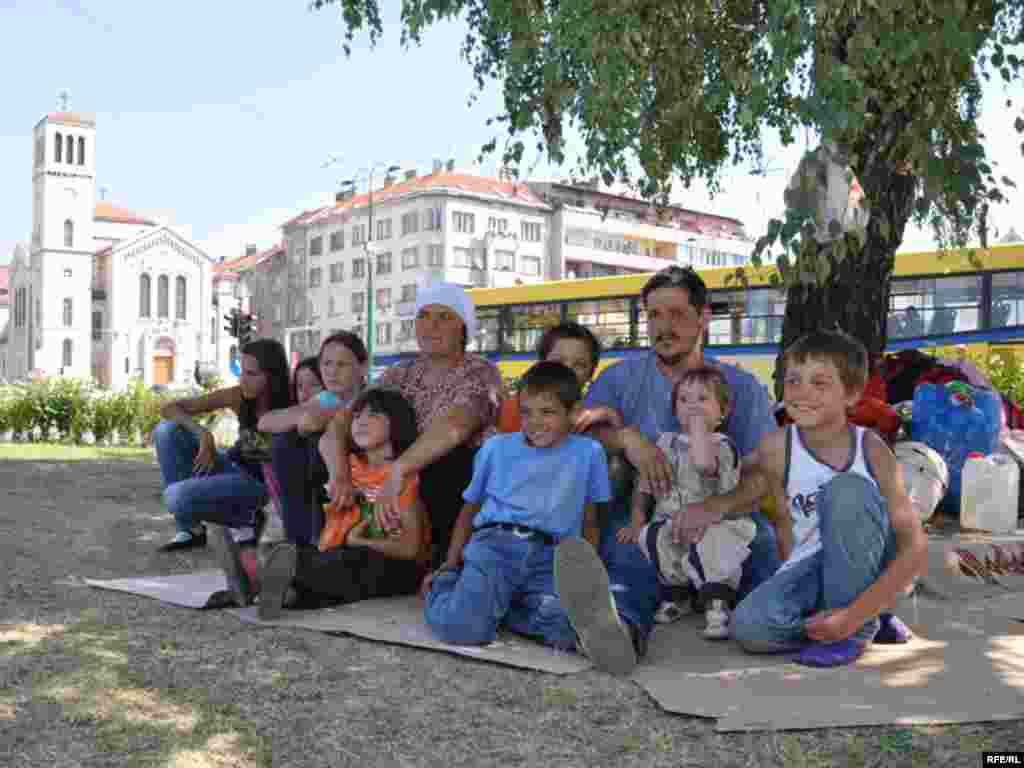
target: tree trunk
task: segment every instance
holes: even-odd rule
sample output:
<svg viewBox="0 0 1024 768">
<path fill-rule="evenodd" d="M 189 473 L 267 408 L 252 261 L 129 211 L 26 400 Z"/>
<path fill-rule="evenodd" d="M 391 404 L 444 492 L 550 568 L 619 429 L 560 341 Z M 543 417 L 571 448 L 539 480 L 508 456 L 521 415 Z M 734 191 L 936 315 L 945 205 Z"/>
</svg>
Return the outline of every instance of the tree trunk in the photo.
<svg viewBox="0 0 1024 768">
<path fill-rule="evenodd" d="M 780 351 L 776 364 L 777 376 L 775 386 L 776 397 L 781 400 L 783 375 L 782 351 L 794 341 L 809 332 L 822 329 L 840 329 L 860 340 L 866 347 L 870 361 L 881 355 L 887 342 L 886 327 L 889 306 L 890 282 L 894 267 L 895 253 L 902 241 L 905 227 L 910 217 L 917 184 L 912 176 L 893 173 L 879 163 L 874 170 L 869 165 L 860 181 L 870 208 L 866 239 L 861 250 L 849 250 L 845 258 L 839 263 L 833 258 L 831 246 L 819 246 L 818 259 L 829 259 L 831 268 L 825 284 L 798 284 L 788 288 Z M 857 243 L 848 235 L 847 242 L 855 249 Z"/>
</svg>

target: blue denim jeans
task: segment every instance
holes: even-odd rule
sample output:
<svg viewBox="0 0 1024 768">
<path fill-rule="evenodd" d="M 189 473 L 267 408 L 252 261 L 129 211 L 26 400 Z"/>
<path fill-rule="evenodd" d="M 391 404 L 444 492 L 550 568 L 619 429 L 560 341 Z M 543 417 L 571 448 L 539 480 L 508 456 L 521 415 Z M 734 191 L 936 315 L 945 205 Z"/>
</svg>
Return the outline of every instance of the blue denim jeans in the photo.
<svg viewBox="0 0 1024 768">
<path fill-rule="evenodd" d="M 895 536 L 890 523 L 886 502 L 874 484 L 862 477 L 850 474 L 839 474 L 823 487 L 816 496 L 822 546 L 821 550 L 779 571 L 739 603 L 732 618 L 733 636 L 744 649 L 751 652 L 778 652 L 798 649 L 809 642 L 804 629 L 805 621 L 813 613 L 847 607 L 878 578 L 895 556 Z M 875 617 L 865 623 L 854 635 L 854 639 L 870 642 L 878 630 L 879 620 Z"/>
<path fill-rule="evenodd" d="M 327 472 L 319 453 L 319 433 L 307 436 L 300 435 L 295 429 L 288 432 L 273 434 L 271 440 L 271 463 L 280 491 L 279 503 L 281 516 L 287 539 L 299 545 L 317 545 L 323 524 L 323 487 L 327 480 Z"/>
<path fill-rule="evenodd" d="M 236 527 L 253 525 L 256 519 L 256 512 L 266 502 L 267 494 L 264 484 L 228 458 L 225 452 L 219 451 L 214 469 L 209 475 L 194 477 L 193 463 L 199 448 L 198 439 L 189 431 L 172 422 L 162 420 L 154 430 L 153 439 L 164 487 L 163 495 L 165 504 L 174 517 L 178 531 L 191 531 L 198 522 L 209 522 Z"/>
<path fill-rule="evenodd" d="M 554 545 L 544 543 L 534 536 L 526 536 L 497 528 L 489 528 L 473 534 L 464 551 L 464 564 L 460 571 L 445 571 L 434 578 L 424 609 L 426 623 L 438 638 L 448 643 L 462 645 L 480 645 L 494 641 L 500 623 L 516 632 L 536 638 L 550 646 L 566 650 L 575 649 L 576 637 L 555 590 L 553 569 Z"/>
</svg>

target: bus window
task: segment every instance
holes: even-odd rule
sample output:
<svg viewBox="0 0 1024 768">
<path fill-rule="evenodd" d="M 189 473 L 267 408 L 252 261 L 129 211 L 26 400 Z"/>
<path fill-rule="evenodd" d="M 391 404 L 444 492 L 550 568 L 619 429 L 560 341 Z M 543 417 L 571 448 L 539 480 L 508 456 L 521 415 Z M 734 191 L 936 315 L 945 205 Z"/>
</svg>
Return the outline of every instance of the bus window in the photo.
<svg viewBox="0 0 1024 768">
<path fill-rule="evenodd" d="M 605 349 L 630 346 L 630 298 L 619 298 L 609 299 L 603 298 L 583 301 L 570 301 L 566 303 L 566 319 L 587 327 L 598 337 Z"/>
</svg>

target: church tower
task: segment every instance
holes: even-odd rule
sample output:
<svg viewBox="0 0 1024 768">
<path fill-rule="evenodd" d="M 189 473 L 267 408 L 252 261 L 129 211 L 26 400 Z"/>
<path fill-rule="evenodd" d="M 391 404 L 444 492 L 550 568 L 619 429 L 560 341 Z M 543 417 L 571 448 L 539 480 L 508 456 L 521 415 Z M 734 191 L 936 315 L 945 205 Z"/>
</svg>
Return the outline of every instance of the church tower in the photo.
<svg viewBox="0 0 1024 768">
<path fill-rule="evenodd" d="M 48 114 L 34 128 L 33 199 L 33 225 L 31 248 L 31 281 L 28 307 L 33 366 L 50 374 L 84 379 L 91 375 L 91 320 L 94 241 L 95 175 L 96 164 L 95 120 L 93 116 L 64 111 Z"/>
</svg>

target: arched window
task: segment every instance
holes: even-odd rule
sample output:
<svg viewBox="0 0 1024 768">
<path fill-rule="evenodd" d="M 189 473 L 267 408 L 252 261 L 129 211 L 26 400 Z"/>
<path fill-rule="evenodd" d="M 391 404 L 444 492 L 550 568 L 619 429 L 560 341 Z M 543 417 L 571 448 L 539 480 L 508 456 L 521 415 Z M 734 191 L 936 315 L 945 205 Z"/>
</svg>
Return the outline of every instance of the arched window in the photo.
<svg viewBox="0 0 1024 768">
<path fill-rule="evenodd" d="M 147 274 L 141 274 L 139 281 L 140 296 L 139 299 L 139 318 L 147 318 L 151 317 L 151 277 Z"/>
<path fill-rule="evenodd" d="M 85 141 L 83 137 L 79 137 L 77 142 L 78 146 L 78 155 L 77 164 L 82 167 L 85 163 Z"/>
<path fill-rule="evenodd" d="M 74 137 L 68 135 L 66 138 L 66 160 L 68 164 L 74 164 Z"/>
<path fill-rule="evenodd" d="M 62 366 L 67 368 L 72 366 L 72 341 L 69 337 L 63 340 L 62 349 Z"/>
<path fill-rule="evenodd" d="M 64 223 L 64 246 L 68 248 L 73 247 L 74 231 L 74 226 L 71 219 L 66 219 Z"/>
<path fill-rule="evenodd" d="M 55 162 L 59 163 L 62 162 L 63 148 L 63 138 L 61 133 L 57 132 L 55 135 Z"/>
<path fill-rule="evenodd" d="M 169 277 L 161 274 L 158 278 L 158 303 L 157 314 L 158 318 L 165 318 L 169 317 Z"/>
<path fill-rule="evenodd" d="M 186 315 L 187 298 L 186 295 L 186 279 L 182 276 L 178 276 L 175 282 L 175 297 L 176 303 L 175 318 L 181 320 L 186 320 Z"/>
<path fill-rule="evenodd" d="M 73 327 L 73 303 L 71 298 L 65 298 L 63 302 L 63 325 L 66 327 Z"/>
</svg>

